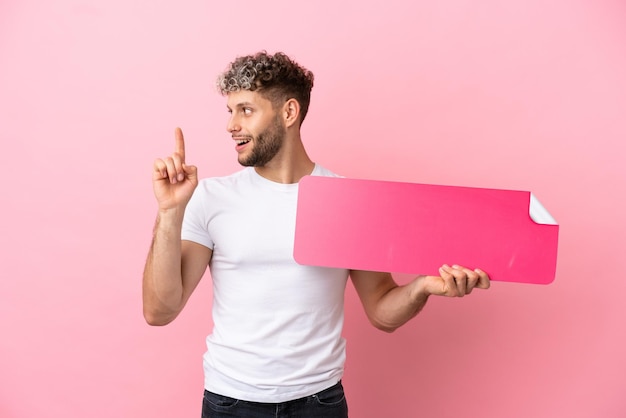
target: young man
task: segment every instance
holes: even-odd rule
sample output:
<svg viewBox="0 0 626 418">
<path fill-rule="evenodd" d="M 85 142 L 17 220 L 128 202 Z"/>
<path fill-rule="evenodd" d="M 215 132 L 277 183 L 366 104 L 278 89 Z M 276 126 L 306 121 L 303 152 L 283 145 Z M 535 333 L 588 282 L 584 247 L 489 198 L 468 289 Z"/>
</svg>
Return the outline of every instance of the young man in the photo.
<svg viewBox="0 0 626 418">
<path fill-rule="evenodd" d="M 298 265 L 293 259 L 293 250 L 298 182 L 305 175 L 336 176 L 332 172 L 313 162 L 306 153 L 300 134 L 300 127 L 307 113 L 314 75 L 281 53 L 272 55 L 263 52 L 236 59 L 218 79 L 218 86 L 227 99 L 227 108 L 231 115 L 227 126 L 243 169 L 229 176 L 199 180 L 195 166 L 187 165 L 182 131 L 177 129 L 175 135 L 176 146 L 173 154 L 154 163 L 153 184 L 158 206 L 158 214 L 143 279 L 144 316 L 150 325 L 166 325 L 180 313 L 209 265 L 213 282 L 213 332 L 207 338 L 208 349 L 204 357 L 205 389 L 202 417 L 238 416 L 243 417 L 347 417 L 347 406 L 341 383 L 345 358 L 345 343 L 342 337 L 344 291 L 348 276 L 352 281 L 369 319 L 378 329 L 391 332 L 418 314 L 431 294 L 460 298 L 476 288 L 488 289 L 490 282 L 487 273 L 458 266 L 441 266 L 438 276 L 418 276 L 408 285 L 398 286 L 389 273 L 354 271 Z"/>
</svg>

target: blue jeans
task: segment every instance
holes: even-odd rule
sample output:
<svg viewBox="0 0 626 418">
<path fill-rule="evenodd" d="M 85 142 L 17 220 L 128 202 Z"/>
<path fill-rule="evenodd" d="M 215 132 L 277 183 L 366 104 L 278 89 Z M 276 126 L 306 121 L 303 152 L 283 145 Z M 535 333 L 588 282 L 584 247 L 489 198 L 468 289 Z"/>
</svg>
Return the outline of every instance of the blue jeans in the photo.
<svg viewBox="0 0 626 418">
<path fill-rule="evenodd" d="M 221 418 L 226 417 L 251 418 L 348 418 L 348 408 L 342 384 L 339 383 L 314 395 L 282 403 L 266 403 L 250 402 L 219 395 L 205 390 L 203 399 L 202 418 Z"/>
</svg>

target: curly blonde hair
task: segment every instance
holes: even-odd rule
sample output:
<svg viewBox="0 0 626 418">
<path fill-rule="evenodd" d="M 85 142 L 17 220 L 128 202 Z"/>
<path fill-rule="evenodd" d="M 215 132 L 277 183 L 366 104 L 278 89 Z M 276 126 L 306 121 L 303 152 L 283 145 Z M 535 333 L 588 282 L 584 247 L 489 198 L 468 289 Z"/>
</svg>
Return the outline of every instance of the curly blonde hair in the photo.
<svg viewBox="0 0 626 418">
<path fill-rule="evenodd" d="M 300 105 L 301 123 L 307 114 L 314 77 L 312 72 L 301 66 L 291 59 L 284 53 L 278 52 L 273 55 L 269 54 L 264 50 L 255 54 L 236 58 L 217 79 L 217 87 L 222 95 L 242 90 L 256 91 L 272 102 L 275 107 L 279 106 L 287 100 L 294 98 Z"/>
</svg>

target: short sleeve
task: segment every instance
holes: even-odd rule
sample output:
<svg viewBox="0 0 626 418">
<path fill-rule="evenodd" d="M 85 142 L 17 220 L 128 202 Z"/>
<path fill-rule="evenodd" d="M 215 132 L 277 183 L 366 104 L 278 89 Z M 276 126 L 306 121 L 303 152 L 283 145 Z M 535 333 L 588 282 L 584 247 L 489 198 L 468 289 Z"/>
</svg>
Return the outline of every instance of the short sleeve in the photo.
<svg viewBox="0 0 626 418">
<path fill-rule="evenodd" d="M 201 183 L 194 192 L 185 210 L 181 235 L 181 239 L 198 243 L 207 247 L 212 250 L 214 245 L 208 230 L 208 224 L 209 214 L 206 205 L 206 192 L 205 185 Z"/>
</svg>

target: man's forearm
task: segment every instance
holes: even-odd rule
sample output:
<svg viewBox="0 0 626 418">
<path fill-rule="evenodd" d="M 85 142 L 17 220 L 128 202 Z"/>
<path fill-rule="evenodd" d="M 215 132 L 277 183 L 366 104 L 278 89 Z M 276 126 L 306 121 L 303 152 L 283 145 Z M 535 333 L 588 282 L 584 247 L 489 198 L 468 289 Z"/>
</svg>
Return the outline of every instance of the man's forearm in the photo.
<svg viewBox="0 0 626 418">
<path fill-rule="evenodd" d="M 417 315 L 424 307 L 428 300 L 428 295 L 424 290 L 420 283 L 420 278 L 417 279 L 405 285 L 395 287 L 391 289 L 381 298 L 377 308 L 376 319 L 377 327 L 383 331 L 391 332 L 403 325 Z"/>
<path fill-rule="evenodd" d="M 473 270 L 457 265 L 449 266 L 444 264 L 439 270 L 440 276 L 419 276 L 407 285 L 390 287 L 378 300 L 376 308 L 377 327 L 391 332 L 418 314 L 425 305 L 428 299 L 432 295 L 451 297 L 462 297 L 471 293 L 474 288 L 487 289 L 490 285 L 489 277 L 484 271 L 477 269 Z"/>
<path fill-rule="evenodd" d="M 173 320 L 180 310 L 183 298 L 183 288 L 181 272 L 181 240 L 182 214 L 177 211 L 159 212 L 156 222 L 152 242 L 145 266 L 143 278 L 143 296 L 144 316 L 149 323 L 156 325 L 165 324 Z"/>
</svg>

